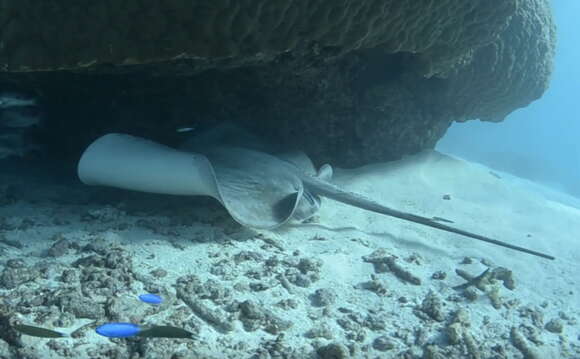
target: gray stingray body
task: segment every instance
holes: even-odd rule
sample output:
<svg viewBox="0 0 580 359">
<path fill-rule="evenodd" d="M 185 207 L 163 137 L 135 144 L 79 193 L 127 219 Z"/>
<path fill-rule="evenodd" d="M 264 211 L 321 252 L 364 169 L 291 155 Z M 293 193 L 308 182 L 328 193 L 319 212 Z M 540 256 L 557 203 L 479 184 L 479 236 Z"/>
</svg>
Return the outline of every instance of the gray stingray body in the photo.
<svg viewBox="0 0 580 359">
<path fill-rule="evenodd" d="M 390 208 L 358 194 L 347 191 L 331 183 L 332 169 L 329 165 L 323 165 L 317 172 L 307 156 L 298 151 L 288 151 L 263 142 L 256 137 L 230 124 L 224 124 L 214 129 L 190 138 L 177 150 L 144 139 L 122 134 L 109 134 L 98 139 L 90 145 L 82 156 L 78 168 L 79 177 L 85 184 L 104 185 L 149 192 L 184 195 L 205 195 L 217 198 L 237 222 L 245 226 L 262 229 L 278 228 L 292 219 L 302 221 L 311 217 L 321 208 L 321 196 L 366 210 L 402 219 L 546 258 L 553 259 L 553 257 L 442 224 L 435 219 L 420 216 Z"/>
<path fill-rule="evenodd" d="M 237 221 L 251 227 L 276 228 L 293 219 L 302 221 L 309 218 L 317 212 L 321 205 L 321 196 L 362 209 L 394 217 L 512 249 L 549 259 L 555 259 L 548 255 L 459 229 L 439 222 L 438 217 L 430 218 L 396 210 L 378 203 L 366 197 L 343 189 L 331 183 L 332 169 L 328 164 L 324 165 L 316 172 L 312 163 L 305 155 L 299 152 L 281 152 L 272 154 L 266 153 L 270 147 L 261 143 L 258 138 L 230 124 L 225 124 L 200 137 L 191 139 L 184 147 L 204 154 L 214 166 L 217 184 L 225 200 L 223 204 L 235 218 L 241 214 L 252 217 Z M 229 147 L 223 145 L 232 142 L 246 147 Z M 220 144 L 208 150 L 208 143 Z M 241 204 L 244 208 L 238 211 Z"/>
<path fill-rule="evenodd" d="M 256 228 L 271 229 L 281 226 L 290 220 L 303 221 L 311 217 L 321 208 L 321 197 L 304 186 L 303 178 L 312 178 L 315 183 L 324 183 L 332 178 L 331 166 L 325 165 L 317 172 L 308 156 L 298 151 L 285 151 L 273 145 L 265 143 L 249 133 L 229 123 L 225 124 L 190 138 L 181 146 L 181 150 L 204 155 L 211 165 L 221 202 L 235 220 L 246 226 Z"/>
</svg>

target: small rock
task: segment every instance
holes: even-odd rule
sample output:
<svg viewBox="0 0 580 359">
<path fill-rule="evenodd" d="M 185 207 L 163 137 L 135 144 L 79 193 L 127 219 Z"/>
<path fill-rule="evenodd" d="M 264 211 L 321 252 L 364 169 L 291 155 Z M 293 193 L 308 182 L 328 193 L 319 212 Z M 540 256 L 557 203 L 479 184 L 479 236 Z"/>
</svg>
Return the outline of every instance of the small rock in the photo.
<svg viewBox="0 0 580 359">
<path fill-rule="evenodd" d="M 437 271 L 433 273 L 432 278 L 432 279 L 439 280 L 444 280 L 446 277 L 446 272 L 441 271 Z"/>
<path fill-rule="evenodd" d="M 234 256 L 233 258 L 237 265 L 238 264 L 247 261 L 254 261 L 258 262 L 263 260 L 263 256 L 259 253 L 257 252 L 249 251 L 243 250 L 245 251 L 241 251 L 235 255 Z"/>
<path fill-rule="evenodd" d="M 469 257 L 464 257 L 461 263 L 462 264 L 471 264 L 473 263 L 473 259 Z"/>
<path fill-rule="evenodd" d="M 512 271 L 507 269 L 503 267 L 498 267 L 493 269 L 492 273 L 493 277 L 494 278 L 503 282 L 504 287 L 510 290 L 514 290 L 516 285 L 515 282 L 514 276 Z"/>
<path fill-rule="evenodd" d="M 484 258 L 482 258 L 480 262 L 484 265 L 491 268 L 492 267 L 494 267 L 494 265 L 492 261 L 488 259 Z"/>
<path fill-rule="evenodd" d="M 240 305 L 241 312 L 244 317 L 248 319 L 260 320 L 264 318 L 264 315 L 262 309 L 256 303 L 249 300 L 243 301 Z"/>
<path fill-rule="evenodd" d="M 441 299 L 433 291 L 429 291 L 429 292 L 423 301 L 421 305 L 420 310 L 426 314 L 432 319 L 441 322 L 444 320 L 444 314 L 442 309 L 443 305 Z"/>
<path fill-rule="evenodd" d="M 319 307 L 327 306 L 333 304 L 336 300 L 337 297 L 335 293 L 332 289 L 322 288 L 321 289 L 317 289 L 313 295 L 311 295 L 311 299 L 312 305 Z"/>
<path fill-rule="evenodd" d="M 478 299 L 479 295 L 479 294 L 475 288 L 469 287 L 471 288 L 467 288 L 463 293 L 463 295 L 468 301 L 473 302 Z"/>
<path fill-rule="evenodd" d="M 371 280 L 367 282 L 364 282 L 358 285 L 357 288 L 363 289 L 371 291 L 375 293 L 379 296 L 388 296 L 389 292 L 386 284 L 384 280 L 378 279 L 376 275 L 372 274 L 371 276 Z"/>
<path fill-rule="evenodd" d="M 462 332 L 463 328 L 462 328 L 461 324 L 456 322 L 457 323 L 453 323 L 446 327 L 446 333 L 450 343 L 455 345 L 456 344 L 460 343 L 460 342 L 462 338 Z"/>
<path fill-rule="evenodd" d="M 312 281 L 308 276 L 304 274 L 298 273 L 286 272 L 286 277 L 290 283 L 303 288 L 307 288 L 311 286 L 312 285 Z"/>
<path fill-rule="evenodd" d="M 68 239 L 63 238 L 56 241 L 47 251 L 47 255 L 51 257 L 60 257 L 67 254 L 70 249 L 80 249 L 79 245 L 73 241 Z"/>
<path fill-rule="evenodd" d="M 301 258 L 299 262 L 297 268 L 304 274 L 308 273 L 309 272 L 318 272 L 322 266 L 322 262 L 320 260 L 316 259 L 306 258 Z"/>
<path fill-rule="evenodd" d="M 562 321 L 559 319 L 552 319 L 545 325 L 545 329 L 549 331 L 550 332 L 555 333 L 557 334 L 562 333 L 564 325 Z"/>
<path fill-rule="evenodd" d="M 515 326 L 511 328 L 509 339 L 510 338 L 513 345 L 520 351 L 524 358 L 529 359 L 538 359 L 542 357 L 538 354 L 533 346 L 528 343 L 524 336 Z"/>
<path fill-rule="evenodd" d="M 39 276 L 38 271 L 33 268 L 21 267 L 14 267 L 8 264 L 6 268 L 1 272 L 0 277 L 0 287 L 3 287 L 7 289 L 13 289 L 24 283 L 29 282 L 33 280 Z"/>
<path fill-rule="evenodd" d="M 394 342 L 389 338 L 386 336 L 381 336 L 376 338 L 373 342 L 373 348 L 379 351 L 387 351 L 393 349 L 395 346 Z"/>
<path fill-rule="evenodd" d="M 79 272 L 73 269 L 64 269 L 61 276 L 59 281 L 70 284 L 78 282 L 80 278 L 80 276 Z"/>
<path fill-rule="evenodd" d="M 25 262 L 21 259 L 9 259 L 6 263 L 6 267 L 14 269 L 25 268 L 26 266 Z"/>
<path fill-rule="evenodd" d="M 104 305 L 96 303 L 92 300 L 84 296 L 80 292 L 72 291 L 68 293 L 62 294 L 55 298 L 51 304 L 53 304 L 61 308 L 65 311 L 73 314 L 78 318 L 83 318 L 100 320 L 106 316 Z"/>
<path fill-rule="evenodd" d="M 296 300 L 289 298 L 290 299 L 286 299 L 282 300 L 276 304 L 279 307 L 287 310 L 288 309 L 296 309 L 298 306 L 298 304 Z"/>
<path fill-rule="evenodd" d="M 88 210 L 86 213 L 81 216 L 81 220 L 86 222 L 97 221 L 101 223 L 109 223 L 114 221 L 121 217 L 126 213 L 110 206 L 106 206 L 101 208 Z"/>
<path fill-rule="evenodd" d="M 348 348 L 345 345 L 337 343 L 332 343 L 325 346 L 318 348 L 317 353 L 320 359 L 345 359 L 350 357 L 350 353 Z"/>
<path fill-rule="evenodd" d="M 335 339 L 334 338 L 333 330 L 326 324 L 321 324 L 321 325 L 311 329 L 306 333 L 306 337 L 311 338 L 321 338 L 329 340 Z"/>
<path fill-rule="evenodd" d="M 503 302 L 503 300 L 500 294 L 499 289 L 498 287 L 492 287 L 488 292 L 487 294 L 490 300 L 492 305 L 494 308 L 499 310 L 502 306 Z"/>
<path fill-rule="evenodd" d="M 10 246 L 18 249 L 22 249 L 24 246 L 22 243 L 16 240 L 12 240 L 8 239 L 5 235 L 1 234 L 0 235 L 0 243 L 2 243 L 8 246 Z"/>
<path fill-rule="evenodd" d="M 166 276 L 167 276 L 167 271 L 161 268 L 158 268 L 154 270 L 149 273 L 154 277 L 158 278 L 162 278 Z"/>
</svg>

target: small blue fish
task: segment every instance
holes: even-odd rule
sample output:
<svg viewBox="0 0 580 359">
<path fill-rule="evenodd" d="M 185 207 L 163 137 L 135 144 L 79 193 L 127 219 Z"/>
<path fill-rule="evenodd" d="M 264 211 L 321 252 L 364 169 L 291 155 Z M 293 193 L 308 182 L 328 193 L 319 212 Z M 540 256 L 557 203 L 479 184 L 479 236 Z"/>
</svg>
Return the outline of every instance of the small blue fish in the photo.
<svg viewBox="0 0 580 359">
<path fill-rule="evenodd" d="M 96 328 L 96 332 L 100 335 L 107 337 L 114 338 L 123 338 L 135 336 L 140 333 L 141 329 L 138 325 L 132 323 L 120 322 L 113 322 L 111 323 L 106 323 L 101 325 Z"/>
<path fill-rule="evenodd" d="M 157 305 L 161 304 L 163 300 L 159 295 L 149 293 L 147 294 L 143 294 L 138 296 L 139 299 L 144 302 L 150 304 Z"/>
</svg>

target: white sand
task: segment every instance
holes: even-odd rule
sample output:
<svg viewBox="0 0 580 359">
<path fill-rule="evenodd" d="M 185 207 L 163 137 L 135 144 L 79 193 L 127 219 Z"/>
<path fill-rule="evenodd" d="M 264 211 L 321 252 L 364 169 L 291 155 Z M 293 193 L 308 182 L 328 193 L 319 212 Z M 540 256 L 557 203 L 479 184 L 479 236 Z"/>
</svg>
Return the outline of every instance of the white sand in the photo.
<svg viewBox="0 0 580 359">
<path fill-rule="evenodd" d="M 291 225 L 275 232 L 244 230 L 225 217 L 226 213 L 213 207 L 209 213 L 202 207 L 164 207 L 164 203 L 144 200 L 142 209 L 126 208 L 125 202 L 109 207 L 87 203 L 33 203 L 23 200 L 0 207 L 0 224 L 30 219 L 35 223 L 30 229 L 4 229 L 3 237 L 26 244 L 23 250 L 0 244 L 3 266 L 8 258 L 22 258 L 29 264 L 45 259 L 34 257 L 54 243 L 46 239 L 57 232 L 82 244 L 100 237 L 120 246 L 131 255 L 135 272 L 151 278 L 150 271 L 157 268 L 167 270 L 167 276 L 152 281 L 166 290 L 172 305 L 147 316 L 146 323 L 159 323 L 185 304 L 173 299 L 175 279 L 190 274 L 216 280 L 239 301 L 250 300 L 294 323 L 280 340 L 285 348 L 296 349 L 295 357 L 314 356 L 314 348 L 338 342 L 350 348 L 353 357 L 400 357 L 405 351 L 418 357 L 428 350 L 450 357 L 466 357 L 469 348 L 464 339 L 457 344 L 449 343 L 448 330 L 454 311 L 462 308 L 469 313 L 470 324 L 465 330 L 474 338 L 480 357 L 488 357 L 502 349 L 507 357 L 523 357 L 522 349 L 516 349 L 510 336 L 511 329 L 516 328 L 530 348 L 527 357 L 551 358 L 580 358 L 580 209 L 573 206 L 577 200 L 499 172 L 490 173 L 488 168 L 434 152 L 429 152 L 394 163 L 371 165 L 355 170 L 335 170 L 335 182 L 351 191 L 360 193 L 391 207 L 429 217 L 436 216 L 454 221 L 453 226 L 555 256 L 557 260 L 551 261 L 434 229 L 368 212 L 325 199 L 316 223 Z M 248 357 L 265 349 L 276 337 L 261 330 L 245 331 L 240 321 L 234 320 L 235 330 L 224 335 L 194 315 L 200 331 L 193 348 L 187 349 L 184 341 L 151 342 L 146 358 L 169 357 L 171 352 L 194 350 L 210 357 Z M 241 251 L 251 251 L 267 258 L 274 256 L 281 260 L 291 260 L 293 256 L 314 258 L 322 262 L 318 280 L 306 289 L 292 284 L 291 293 L 278 283 L 276 276 L 285 266 L 269 272 L 262 260 L 237 263 L 231 258 Z M 495 310 L 486 294 L 480 291 L 478 299 L 471 303 L 452 287 L 466 282 L 454 272 L 459 268 L 477 276 L 489 267 L 501 266 L 513 271 L 517 286 L 512 292 L 497 283 L 504 305 Z M 375 274 L 373 265 L 361 259 L 379 247 L 398 257 L 400 264 L 422 280 L 421 286 L 406 283 L 390 272 Z M 87 348 L 127 350 L 122 340 L 112 342 L 89 331 L 79 339 L 62 339 L 63 345 L 75 346 L 72 357 L 92 357 Z M 415 312 L 431 290 L 441 299 L 444 323 L 422 317 Z M 371 314 L 384 319 L 386 328 L 374 328 L 358 323 L 359 329 L 346 329 L 339 321 L 355 322 L 342 307 L 363 318 Z M 337 300 L 325 310 L 312 306 L 310 297 L 319 288 L 332 289 Z M 60 357 L 46 345 L 49 340 L 23 337 L 23 342 L 42 357 Z M 386 285 L 388 296 L 380 296 L 359 286 L 374 275 Z M 305 337 L 307 330 L 327 326 L 333 339 L 313 339 Z M 131 308 L 146 306 L 135 302 L 129 297 L 143 292 L 142 284 L 137 280 L 128 292 L 118 294 L 127 297 Z M 274 285 L 269 290 L 257 291 L 233 285 L 260 281 Z M 384 335 L 394 346 L 384 352 L 373 347 L 373 340 Z M 564 327 L 562 334 L 547 331 L 544 325 L 557 318 Z M 60 191 L 70 196 L 82 196 L 85 187 L 72 190 L 50 186 L 46 191 Z M 50 279 L 21 284 L 32 288 L 63 284 Z M 84 254 L 72 253 L 55 259 L 64 267 Z M 276 305 L 282 298 L 297 301 L 297 309 L 282 309 Z M 444 280 L 431 279 L 438 270 L 448 274 Z M 93 213 L 93 220 L 80 220 L 85 213 Z M 542 322 L 534 321 L 531 312 L 544 317 Z M 460 264 L 466 256 L 474 259 L 472 264 Z M 220 305 L 207 300 L 208 306 L 221 310 Z M 5 175 L 0 184 L 16 180 Z M 256 281 L 250 270 L 262 273 Z M 0 289 L 0 295 L 7 295 L 12 290 Z M 55 224 L 55 218 L 69 222 Z M 224 271 L 215 275 L 218 267 Z M 70 332 L 74 325 L 62 331 Z"/>
</svg>

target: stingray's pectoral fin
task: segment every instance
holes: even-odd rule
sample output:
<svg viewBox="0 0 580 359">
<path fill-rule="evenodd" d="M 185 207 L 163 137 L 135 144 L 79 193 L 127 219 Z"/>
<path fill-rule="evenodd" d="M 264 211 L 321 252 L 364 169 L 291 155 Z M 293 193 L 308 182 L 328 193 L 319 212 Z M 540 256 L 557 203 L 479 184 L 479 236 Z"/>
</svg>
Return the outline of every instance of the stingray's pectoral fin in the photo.
<svg viewBox="0 0 580 359">
<path fill-rule="evenodd" d="M 333 173 L 333 168 L 328 164 L 323 164 L 319 169 L 317 173 L 317 177 L 322 180 L 328 182 L 332 181 Z"/>
<path fill-rule="evenodd" d="M 225 187 L 221 181 L 220 192 L 222 195 L 222 202 L 228 211 L 237 222 L 247 227 L 259 229 L 274 229 L 286 223 L 293 217 L 296 210 L 302 194 L 302 190 L 288 194 L 279 196 L 264 194 L 253 193 L 247 190 L 233 192 Z"/>
<path fill-rule="evenodd" d="M 291 170 L 292 168 L 276 158 L 263 153 L 239 148 L 217 148 L 207 153 L 215 171 L 217 184 L 221 202 L 236 221 L 245 226 L 260 229 L 272 229 L 281 226 L 292 218 L 301 201 L 304 191 L 301 181 Z"/>
<path fill-rule="evenodd" d="M 79 179 L 84 183 L 90 185 L 99 185 L 152 193 L 179 195 L 200 195 L 218 197 L 214 174 L 211 165 L 205 156 L 176 150 L 160 144 L 141 138 L 129 135 L 113 133 L 99 138 L 89 145 L 82 155 L 77 168 Z"/>
</svg>

